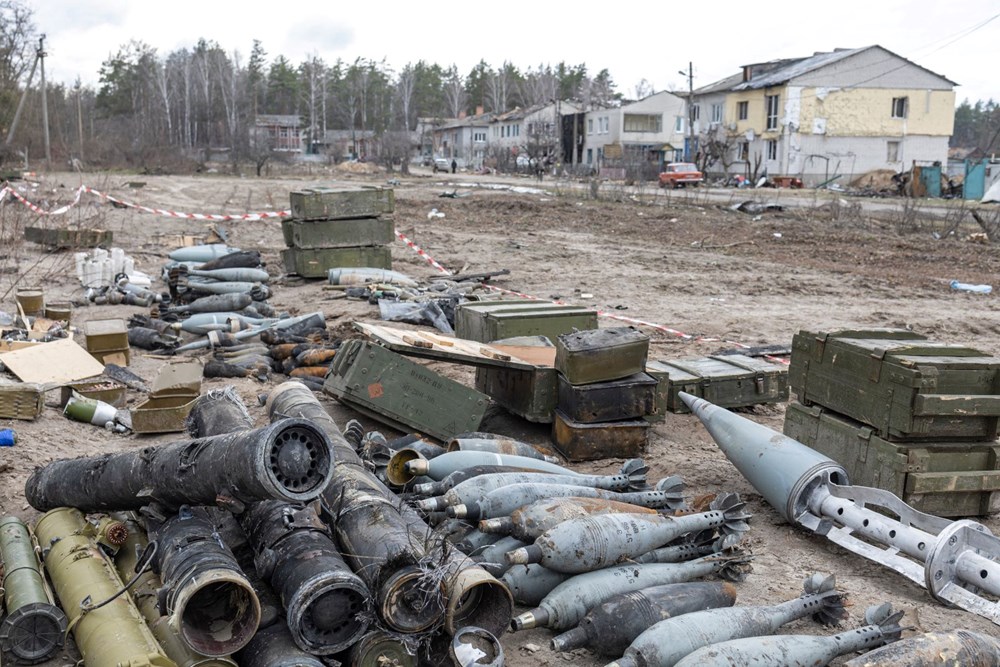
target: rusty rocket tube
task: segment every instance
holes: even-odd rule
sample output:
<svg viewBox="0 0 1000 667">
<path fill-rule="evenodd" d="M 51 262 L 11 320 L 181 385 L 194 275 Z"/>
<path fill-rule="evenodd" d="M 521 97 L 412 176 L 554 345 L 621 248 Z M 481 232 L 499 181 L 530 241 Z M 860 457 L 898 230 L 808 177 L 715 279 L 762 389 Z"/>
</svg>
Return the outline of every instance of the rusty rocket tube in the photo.
<svg viewBox="0 0 1000 667">
<path fill-rule="evenodd" d="M 68 616 L 76 644 L 87 667 L 105 667 L 109 665 L 145 665 L 151 667 L 178 667 L 164 654 L 129 595 L 118 595 L 124 585 L 117 573 L 91 538 L 92 531 L 79 509 L 59 508 L 46 513 L 36 522 L 35 532 L 57 596 Z"/>
<path fill-rule="evenodd" d="M 551 639 L 551 648 L 556 651 L 567 651 L 584 646 L 588 646 L 603 656 L 621 656 L 635 638 L 651 626 L 665 619 L 692 612 L 734 606 L 737 595 L 737 589 L 729 582 L 694 582 L 656 586 L 615 596 L 590 610 L 577 627 Z"/>
<path fill-rule="evenodd" d="M 136 510 L 154 501 L 165 507 L 215 504 L 218 497 L 230 497 L 242 502 L 274 498 L 291 501 L 308 501 L 318 496 L 326 486 L 334 472 L 330 440 L 317 426 L 307 420 L 284 420 L 260 429 L 185 441 L 100 456 L 56 461 L 36 470 L 27 481 L 25 493 L 31 505 L 42 512 L 60 506 L 71 506 L 86 511 Z"/>
<path fill-rule="evenodd" d="M 716 529 L 724 535 L 743 533 L 749 529 L 747 522 L 750 516 L 745 509 L 745 505 L 736 494 L 725 494 L 712 503 L 712 511 L 671 517 L 655 514 L 606 514 L 570 520 L 560 523 L 544 533 L 531 545 L 508 552 L 505 557 L 510 564 L 524 564 L 537 562 L 550 569 L 561 572 L 576 573 L 596 570 L 629 560 L 669 543 L 685 534 Z"/>
<path fill-rule="evenodd" d="M 865 613 L 866 626 L 830 636 L 792 635 L 750 637 L 714 644 L 695 651 L 677 663 L 677 667 L 727 667 L 731 665 L 753 665 L 761 667 L 812 667 L 825 665 L 838 656 L 887 644 L 899 639 L 902 629 L 898 624 L 904 612 L 894 612 L 888 603 L 871 607 Z"/>
<path fill-rule="evenodd" d="M 27 526 L 17 517 L 10 516 L 0 519 L 0 559 L 3 574 L 1 587 L 7 614 L 0 623 L 0 655 L 17 663 L 32 664 L 50 659 L 62 646 L 67 625 L 66 615 L 55 604 L 48 587 Z"/>
<path fill-rule="evenodd" d="M 681 583 L 716 573 L 732 578 L 742 578 L 744 565 L 750 559 L 742 555 L 713 555 L 684 563 L 627 565 L 577 575 L 559 585 L 548 594 L 537 607 L 514 618 L 510 627 L 515 631 L 537 627 L 548 627 L 554 630 L 564 631 L 578 624 L 590 609 L 617 594 L 670 583 Z"/>
<path fill-rule="evenodd" d="M 256 633 L 252 640 L 244 647 L 236 657 L 241 667 L 326 667 L 326 663 L 318 657 L 302 651 L 295 643 L 289 630 L 282 619 L 279 622 Z"/>
<path fill-rule="evenodd" d="M 156 564 L 164 587 L 159 592 L 160 612 L 170 618 L 169 624 L 192 650 L 207 656 L 225 656 L 234 653 L 247 644 L 258 628 L 261 612 L 260 605 L 252 586 L 240 568 L 233 553 L 222 541 L 205 509 L 181 507 L 179 513 L 150 530 L 157 544 Z"/>
<path fill-rule="evenodd" d="M 994 667 L 1000 664 L 1000 639 L 962 629 L 957 629 L 951 632 L 931 632 L 901 640 L 884 647 L 875 649 L 859 657 L 850 660 L 844 663 L 844 667 L 928 667 L 944 665 L 960 665 L 964 667 Z"/>
<path fill-rule="evenodd" d="M 341 557 L 325 526 L 311 507 L 285 503 L 281 501 L 266 501 L 252 504 L 240 519 L 254 550 L 258 574 L 268 577 L 278 592 L 287 611 L 287 623 L 296 644 L 302 649 L 317 655 L 327 655 L 345 650 L 366 632 L 368 625 L 365 614 L 370 593 L 360 578 L 351 571 Z"/>
<path fill-rule="evenodd" d="M 641 633 L 629 646 L 622 657 L 607 667 L 671 667 L 688 655 L 703 647 L 735 639 L 768 635 L 789 622 L 809 616 L 824 625 L 837 625 L 847 614 L 844 605 L 845 594 L 836 589 L 834 577 L 824 577 L 817 574 L 806 579 L 804 583 L 805 594 L 797 598 L 774 606 L 743 606 L 689 613 L 656 623 Z"/>
<path fill-rule="evenodd" d="M 128 536 L 115 555 L 114 564 L 123 582 L 127 582 L 137 577 L 130 591 L 136 606 L 167 656 L 176 663 L 177 667 L 236 667 L 236 663 L 228 657 L 209 657 L 194 652 L 181 638 L 180 634 L 170 627 L 169 617 L 160 615 L 157 599 L 158 591 L 162 586 L 160 579 L 150 568 L 139 574 L 140 559 L 149 544 L 147 537 L 136 516 L 122 513 L 114 515 L 116 519 L 124 523 L 127 527 Z"/>
<path fill-rule="evenodd" d="M 512 472 L 481 475 L 465 481 L 436 498 L 427 498 L 416 503 L 419 510 L 430 511 L 443 510 L 452 505 L 470 504 L 495 489 L 520 483 L 537 484 L 558 484 L 578 486 L 587 486 L 614 491 L 625 491 L 636 488 L 646 488 L 645 477 L 648 468 L 639 458 L 627 461 L 618 475 L 567 475 L 538 472 Z"/>
</svg>

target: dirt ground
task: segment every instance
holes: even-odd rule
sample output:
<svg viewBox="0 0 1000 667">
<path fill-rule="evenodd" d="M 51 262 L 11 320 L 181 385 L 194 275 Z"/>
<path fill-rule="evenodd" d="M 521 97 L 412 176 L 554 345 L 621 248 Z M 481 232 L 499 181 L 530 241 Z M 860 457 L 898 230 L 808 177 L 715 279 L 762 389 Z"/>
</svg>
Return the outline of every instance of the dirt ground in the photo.
<svg viewBox="0 0 1000 667">
<path fill-rule="evenodd" d="M 684 335 L 649 328 L 652 358 L 685 358 L 743 345 L 788 344 L 799 329 L 903 326 L 941 341 L 967 344 L 1000 356 L 1000 312 L 996 296 L 952 292 L 949 281 L 995 284 L 1000 263 L 995 247 L 962 241 L 963 233 L 936 241 L 930 221 L 915 233 L 899 234 L 901 217 L 869 218 L 863 210 L 830 203 L 751 216 L 699 199 L 696 193 L 631 192 L 603 184 L 594 199 L 589 188 L 560 183 L 462 177 L 447 183 L 428 174 L 403 177 L 396 185 L 396 227 L 450 270 L 471 272 L 510 268 L 511 274 L 496 282 L 502 287 L 655 322 Z M 739 586 L 740 604 L 772 604 L 798 596 L 804 579 L 814 572 L 834 573 L 852 602 L 847 628 L 859 625 L 866 606 L 887 601 L 906 612 L 903 623 L 917 631 L 968 629 L 995 635 L 998 627 L 980 617 L 936 604 L 924 590 L 895 573 L 789 526 L 731 466 L 693 415 L 671 415 L 653 428 L 646 456 L 652 481 L 669 474 L 682 475 L 691 495 L 729 491 L 741 493 L 754 515 L 747 543 L 754 553 L 753 573 Z M 20 240 L 23 225 L 76 223 L 108 228 L 141 270 L 157 275 L 169 249 L 158 240 L 157 234 L 204 234 L 208 223 L 115 208 L 86 193 L 82 205 L 60 218 L 40 218 L 10 199 L 0 209 L 0 311 L 14 309 L 12 284 L 43 286 L 50 300 L 82 297 L 69 251 L 49 253 Z M 80 182 L 119 198 L 152 207 L 195 213 L 243 213 L 285 209 L 291 189 L 312 184 L 385 183 L 386 176 L 320 171 L 298 177 L 259 179 L 207 175 L 198 177 L 52 174 L 24 195 L 47 209 L 68 202 Z M 0 450 L 0 515 L 13 514 L 32 521 L 38 514 L 24 501 L 24 483 L 33 468 L 54 459 L 128 449 L 177 438 L 120 436 L 63 418 L 58 409 L 58 391 L 52 391 L 43 416 L 35 422 L 0 421 L 0 427 L 17 430 L 17 445 Z M 339 299 L 320 282 L 278 278 L 271 303 L 294 314 L 322 309 L 333 326 L 377 319 L 377 309 L 365 303 Z M 583 649 L 559 655 L 548 650 L 549 630 L 532 630 L 503 637 L 508 665 L 605 665 L 608 661 Z M 219 224 L 235 246 L 262 251 L 273 276 L 280 276 L 281 231 L 276 220 Z M 206 380 L 204 389 L 234 384 L 260 426 L 267 419 L 256 397 L 285 378 L 276 375 L 270 382 Z M 541 444 L 547 443 L 547 430 L 501 415 L 484 425 Z M 392 246 L 394 268 L 422 279 L 437 272 L 402 243 Z M 92 318 L 127 317 L 144 309 L 125 306 L 89 306 L 74 311 L 75 328 Z M 131 369 L 149 381 L 164 359 L 135 350 Z M 784 405 L 744 411 L 748 417 L 780 431 Z M 434 368 L 472 385 L 472 369 L 437 362 Z M 573 468 L 602 473 L 618 470 L 621 460 L 605 460 Z M 357 415 L 330 399 L 322 399 L 340 424 Z M 788 632 L 817 633 L 809 620 L 788 625 Z M 48 665 L 72 665 L 76 660 L 68 652 Z M 1000 531 L 1000 519 L 983 520 L 992 531 Z M 542 188 L 518 193 L 511 185 Z M 438 196 L 453 191 L 464 196 L 452 199 Z M 428 219 L 432 207 L 446 216 Z M 393 433 L 364 418 L 365 425 Z"/>
</svg>

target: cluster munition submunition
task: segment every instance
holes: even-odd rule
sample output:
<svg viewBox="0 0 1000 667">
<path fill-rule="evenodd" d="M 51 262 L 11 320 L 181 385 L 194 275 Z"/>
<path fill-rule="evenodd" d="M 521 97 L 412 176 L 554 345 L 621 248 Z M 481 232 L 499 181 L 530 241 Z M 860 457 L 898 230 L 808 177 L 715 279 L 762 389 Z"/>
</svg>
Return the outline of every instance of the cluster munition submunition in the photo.
<svg viewBox="0 0 1000 667">
<path fill-rule="evenodd" d="M 848 475 L 841 465 L 797 441 L 694 396 L 683 392 L 678 395 L 702 422 L 725 455 L 774 508 L 792 524 L 821 535 L 848 550 L 893 569 L 929 591 L 936 600 L 978 614 L 1000 625 L 1000 541 L 983 524 L 968 520 L 954 521 L 918 512 L 888 491 L 849 485 Z"/>
<path fill-rule="evenodd" d="M 834 577 L 816 574 L 804 581 L 804 594 L 796 599 L 770 606 L 740 606 L 690 613 L 672 617 L 654 624 L 638 635 L 620 658 L 607 667 L 671 667 L 688 655 L 703 647 L 735 639 L 773 634 L 780 627 L 795 620 L 809 616 L 823 625 L 836 625 L 848 615 L 844 606 L 845 595 L 836 589 Z"/>
</svg>

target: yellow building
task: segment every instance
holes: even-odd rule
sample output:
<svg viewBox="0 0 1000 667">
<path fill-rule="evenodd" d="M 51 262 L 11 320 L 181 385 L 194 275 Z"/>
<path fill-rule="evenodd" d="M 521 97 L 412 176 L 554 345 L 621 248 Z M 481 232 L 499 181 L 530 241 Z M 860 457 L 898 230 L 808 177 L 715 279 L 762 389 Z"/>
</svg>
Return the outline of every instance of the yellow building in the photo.
<svg viewBox="0 0 1000 667">
<path fill-rule="evenodd" d="M 914 164 L 945 163 L 954 119 L 955 83 L 881 47 L 873 46 L 854 49 L 842 49 L 809 57 L 746 65 L 739 74 L 695 91 L 702 148 L 715 155 L 709 171 L 758 176 L 763 173 L 799 177 L 812 186 L 839 174 L 843 183 L 874 169 L 901 171 Z"/>
</svg>

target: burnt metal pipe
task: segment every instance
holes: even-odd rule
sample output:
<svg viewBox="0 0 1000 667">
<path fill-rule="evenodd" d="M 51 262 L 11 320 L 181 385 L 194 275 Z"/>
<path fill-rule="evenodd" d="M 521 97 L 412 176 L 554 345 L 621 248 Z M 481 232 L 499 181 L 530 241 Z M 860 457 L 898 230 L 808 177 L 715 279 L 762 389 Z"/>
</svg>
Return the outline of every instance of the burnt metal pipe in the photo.
<svg viewBox="0 0 1000 667">
<path fill-rule="evenodd" d="M 36 470 L 26 482 L 25 494 L 31 506 L 41 511 L 63 506 L 77 507 L 85 512 L 135 510 L 154 502 L 164 507 L 176 508 L 182 505 L 211 505 L 221 501 L 239 504 L 257 500 L 272 499 L 307 502 L 317 497 L 327 485 L 333 473 L 333 459 L 330 440 L 314 423 L 300 420 L 286 420 L 255 430 L 196 439 L 112 454 L 56 461 Z"/>
</svg>

